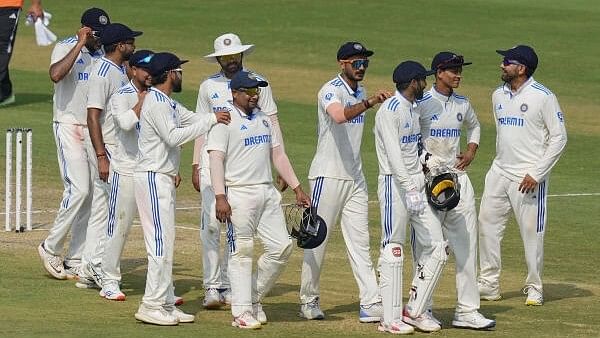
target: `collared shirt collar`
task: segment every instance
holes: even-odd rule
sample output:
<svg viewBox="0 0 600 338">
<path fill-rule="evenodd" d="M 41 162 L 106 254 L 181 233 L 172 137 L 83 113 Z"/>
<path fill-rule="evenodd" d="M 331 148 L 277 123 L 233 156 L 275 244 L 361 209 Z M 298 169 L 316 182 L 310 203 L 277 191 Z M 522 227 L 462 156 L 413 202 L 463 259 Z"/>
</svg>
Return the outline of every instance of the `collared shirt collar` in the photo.
<svg viewBox="0 0 600 338">
<path fill-rule="evenodd" d="M 453 95 L 453 92 L 451 92 L 449 96 L 446 95 L 441 93 L 436 89 L 435 85 L 433 85 L 429 92 L 430 92 L 433 97 L 443 102 L 448 102 Z"/>
<path fill-rule="evenodd" d="M 416 101 L 414 102 L 412 102 L 407 99 L 397 90 L 396 89 L 395 95 L 399 100 L 402 104 L 412 109 L 417 107 L 417 105 Z"/>
<path fill-rule="evenodd" d="M 503 90 L 505 94 L 511 94 L 511 97 L 517 95 L 522 92 L 524 88 L 528 87 L 530 85 L 534 82 L 533 76 L 530 76 L 528 80 L 523 83 L 515 92 L 512 91 L 509 83 L 505 82 L 503 86 Z"/>
<path fill-rule="evenodd" d="M 154 91 L 164 96 L 168 101 L 171 107 L 174 109 L 176 108 L 176 102 L 173 100 L 167 95 L 160 90 L 155 87 L 151 87 L 150 89 L 149 87 L 149 91 Z"/>
<path fill-rule="evenodd" d="M 355 96 L 353 97 L 358 97 L 358 96 L 361 92 L 361 88 L 360 84 L 357 84 L 357 89 L 358 90 L 354 91 L 341 75 L 342 74 L 338 74 L 337 76 L 339 80 L 341 80 L 342 83 L 350 95 Z"/>
<path fill-rule="evenodd" d="M 125 72 L 125 67 L 122 65 L 118 65 L 111 60 L 105 57 L 107 56 L 103 55 L 101 59 L 107 62 L 118 69 L 123 73 Z"/>
</svg>

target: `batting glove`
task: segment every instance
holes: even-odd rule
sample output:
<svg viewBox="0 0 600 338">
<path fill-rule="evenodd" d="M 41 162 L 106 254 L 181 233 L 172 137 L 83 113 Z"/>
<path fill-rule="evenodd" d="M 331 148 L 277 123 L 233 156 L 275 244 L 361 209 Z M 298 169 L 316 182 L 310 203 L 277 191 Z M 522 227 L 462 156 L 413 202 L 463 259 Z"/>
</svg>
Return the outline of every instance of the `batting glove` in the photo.
<svg viewBox="0 0 600 338">
<path fill-rule="evenodd" d="M 405 198 L 407 211 L 411 214 L 419 215 L 423 213 L 425 208 L 425 201 L 422 194 L 416 190 L 411 190 L 406 193 Z"/>
</svg>

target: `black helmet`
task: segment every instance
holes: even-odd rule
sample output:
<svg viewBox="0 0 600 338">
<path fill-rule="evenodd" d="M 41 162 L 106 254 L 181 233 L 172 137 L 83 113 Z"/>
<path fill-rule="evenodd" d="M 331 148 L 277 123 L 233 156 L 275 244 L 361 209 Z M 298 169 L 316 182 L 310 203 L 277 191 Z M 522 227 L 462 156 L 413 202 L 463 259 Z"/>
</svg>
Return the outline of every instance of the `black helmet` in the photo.
<svg viewBox="0 0 600 338">
<path fill-rule="evenodd" d="M 288 230 L 291 236 L 297 240 L 298 247 L 305 249 L 313 249 L 317 247 L 325 240 L 327 233 L 327 227 L 325 222 L 316 212 L 316 207 L 306 208 L 292 204 L 284 205 L 285 214 Z"/>
<path fill-rule="evenodd" d="M 460 186 L 457 175 L 455 173 L 447 172 L 428 179 L 426 183 L 426 192 L 429 204 L 435 209 L 443 211 L 447 211 L 451 210 L 457 206 L 460 200 Z"/>
</svg>

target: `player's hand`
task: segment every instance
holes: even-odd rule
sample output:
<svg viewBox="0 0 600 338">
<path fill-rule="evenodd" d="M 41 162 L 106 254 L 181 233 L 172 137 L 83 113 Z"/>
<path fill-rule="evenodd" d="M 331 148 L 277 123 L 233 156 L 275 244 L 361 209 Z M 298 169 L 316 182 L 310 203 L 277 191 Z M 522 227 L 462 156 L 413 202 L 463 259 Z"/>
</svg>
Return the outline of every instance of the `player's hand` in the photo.
<svg viewBox="0 0 600 338">
<path fill-rule="evenodd" d="M 200 186 L 200 181 L 199 166 L 198 164 L 194 164 L 192 167 L 192 183 L 195 190 L 199 192 L 201 191 Z"/>
<path fill-rule="evenodd" d="M 174 184 L 174 185 L 177 189 L 178 188 L 180 184 L 182 179 L 181 178 L 180 174 L 179 173 L 173 178 Z"/>
<path fill-rule="evenodd" d="M 455 167 L 460 170 L 465 170 L 470 164 L 473 160 L 475 156 L 475 152 L 471 150 L 468 150 L 463 153 L 457 155 L 458 162 L 457 162 Z"/>
<path fill-rule="evenodd" d="M 384 102 L 386 99 L 390 98 L 393 94 L 392 92 L 385 90 L 379 90 L 373 95 L 367 99 L 369 103 L 370 107 L 376 104 Z"/>
<path fill-rule="evenodd" d="M 217 119 L 217 123 L 222 123 L 227 125 L 229 124 L 231 120 L 230 113 L 227 111 L 219 111 L 215 113 Z"/>
<path fill-rule="evenodd" d="M 307 208 L 311 206 L 311 201 L 307 194 L 303 191 L 301 185 L 297 185 L 299 186 L 294 189 L 294 191 L 296 195 L 296 204 Z"/>
<path fill-rule="evenodd" d="M 529 193 L 534 191 L 537 186 L 538 182 L 534 179 L 528 174 L 526 174 L 519 186 L 519 191 L 523 193 Z"/>
<path fill-rule="evenodd" d="M 425 208 L 425 201 L 423 197 L 422 193 L 416 190 L 411 190 L 406 193 L 405 198 L 406 205 L 407 211 L 411 214 L 417 215 L 423 213 Z"/>
<path fill-rule="evenodd" d="M 278 190 L 282 192 L 284 192 L 289 186 L 285 180 L 278 174 L 276 178 L 276 182 Z"/>
<path fill-rule="evenodd" d="M 92 29 L 88 27 L 82 27 L 77 31 L 78 44 L 84 45 L 86 43 L 88 36 L 92 36 Z"/>
<path fill-rule="evenodd" d="M 97 157 L 97 160 L 99 177 L 102 181 L 107 182 L 108 182 L 109 171 L 110 165 L 110 161 L 109 161 L 107 156 L 105 155 L 103 156 Z"/>
<path fill-rule="evenodd" d="M 43 9 L 40 3 L 31 1 L 33 2 L 32 3 L 28 10 L 27 15 L 31 15 L 33 17 L 34 21 L 34 23 L 37 18 L 43 18 L 44 14 Z"/>
<path fill-rule="evenodd" d="M 216 211 L 216 217 L 220 222 L 224 223 L 231 222 L 231 208 L 227 200 L 225 195 L 216 195 L 215 197 L 216 201 L 215 205 Z"/>
</svg>

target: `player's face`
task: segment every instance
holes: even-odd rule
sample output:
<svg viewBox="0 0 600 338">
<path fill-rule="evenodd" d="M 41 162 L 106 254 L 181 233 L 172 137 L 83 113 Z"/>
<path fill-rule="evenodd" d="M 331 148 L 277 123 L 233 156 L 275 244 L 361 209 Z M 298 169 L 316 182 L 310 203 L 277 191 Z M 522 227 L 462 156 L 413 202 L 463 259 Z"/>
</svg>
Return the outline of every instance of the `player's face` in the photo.
<svg viewBox="0 0 600 338">
<path fill-rule="evenodd" d="M 258 100 L 260 92 L 260 88 L 256 87 L 254 88 L 241 88 L 232 92 L 234 103 L 245 110 L 246 112 L 250 112 L 258 106 Z"/>
<path fill-rule="evenodd" d="M 133 66 L 135 67 L 131 67 L 133 72 L 133 76 L 138 84 L 140 84 L 147 88 L 151 87 L 151 77 L 146 69 Z"/>
<path fill-rule="evenodd" d="M 362 81 L 364 78 L 367 69 L 369 65 L 369 61 L 367 57 L 359 55 L 349 57 L 349 58 L 345 60 L 340 60 L 341 69 L 346 78 L 353 81 Z"/>
<path fill-rule="evenodd" d="M 99 36 L 99 32 L 96 31 L 92 31 L 91 33 L 87 35 L 85 45 L 88 50 L 93 51 L 99 50 L 101 47 L 101 45 Z"/>
<path fill-rule="evenodd" d="M 170 71 L 172 77 L 173 91 L 177 93 L 182 91 L 182 69 L 178 68 Z"/>
<path fill-rule="evenodd" d="M 502 71 L 501 78 L 504 82 L 510 82 L 519 77 L 520 74 L 524 74 L 525 70 L 525 66 L 521 64 L 516 61 L 505 58 L 500 65 Z"/>
<path fill-rule="evenodd" d="M 458 88 L 460 84 L 462 77 L 461 72 L 462 74 L 462 67 L 458 67 L 456 68 L 450 68 L 442 70 L 438 70 L 437 74 L 436 85 L 438 86 L 442 86 L 446 88 Z"/>
<path fill-rule="evenodd" d="M 423 98 L 424 92 L 425 89 L 427 85 L 425 77 L 420 79 L 414 79 L 415 91 L 415 98 L 419 100 Z"/>
<path fill-rule="evenodd" d="M 234 74 L 241 70 L 242 70 L 242 62 L 243 56 L 241 52 L 237 54 L 227 55 L 217 57 L 217 60 L 221 66 L 221 67 L 226 74 Z"/>
<path fill-rule="evenodd" d="M 135 41 L 136 40 L 132 39 L 131 40 L 127 40 L 122 42 L 119 42 L 119 46 L 118 47 L 122 55 L 124 60 L 129 60 L 129 59 L 134 52 L 135 50 Z"/>
</svg>

